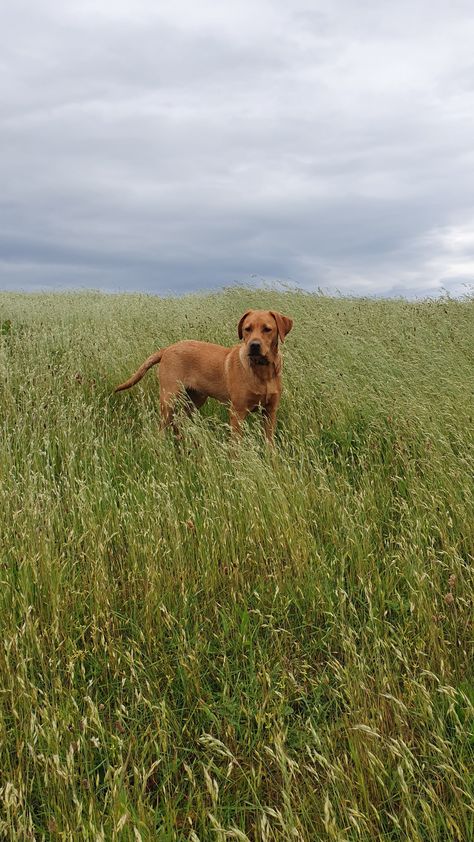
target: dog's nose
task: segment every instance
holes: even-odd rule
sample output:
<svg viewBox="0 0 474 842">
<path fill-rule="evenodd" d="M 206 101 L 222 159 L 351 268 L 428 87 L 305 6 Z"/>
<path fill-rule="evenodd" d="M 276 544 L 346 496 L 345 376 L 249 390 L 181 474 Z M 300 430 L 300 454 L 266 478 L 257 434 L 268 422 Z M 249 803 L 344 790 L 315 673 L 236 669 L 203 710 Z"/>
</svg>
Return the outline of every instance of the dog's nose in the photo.
<svg viewBox="0 0 474 842">
<path fill-rule="evenodd" d="M 249 352 L 252 354 L 259 354 L 261 350 L 261 345 L 259 341 L 251 341 L 249 347 Z"/>
</svg>

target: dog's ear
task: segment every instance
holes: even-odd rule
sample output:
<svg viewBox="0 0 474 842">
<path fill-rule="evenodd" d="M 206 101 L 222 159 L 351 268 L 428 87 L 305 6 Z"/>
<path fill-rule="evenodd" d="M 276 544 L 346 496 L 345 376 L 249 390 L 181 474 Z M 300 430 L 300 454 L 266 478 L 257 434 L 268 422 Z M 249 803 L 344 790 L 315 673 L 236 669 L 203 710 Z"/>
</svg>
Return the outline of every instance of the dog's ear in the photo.
<svg viewBox="0 0 474 842">
<path fill-rule="evenodd" d="M 238 324 L 238 336 L 240 340 L 243 338 L 243 333 L 242 326 L 243 328 L 243 323 L 246 318 L 252 311 L 253 310 L 247 310 L 243 315 L 240 320 Z"/>
<path fill-rule="evenodd" d="M 277 326 L 279 338 L 283 342 L 285 337 L 291 330 L 293 325 L 293 321 L 291 318 L 274 311 L 269 311 L 275 320 Z"/>
</svg>

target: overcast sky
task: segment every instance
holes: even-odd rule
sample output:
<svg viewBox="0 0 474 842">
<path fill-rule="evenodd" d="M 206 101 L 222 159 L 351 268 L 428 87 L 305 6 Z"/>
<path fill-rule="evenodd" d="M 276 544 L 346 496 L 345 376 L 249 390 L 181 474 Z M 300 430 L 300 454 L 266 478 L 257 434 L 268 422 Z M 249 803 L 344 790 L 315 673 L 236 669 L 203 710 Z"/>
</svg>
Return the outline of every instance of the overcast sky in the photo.
<svg viewBox="0 0 474 842">
<path fill-rule="evenodd" d="M 23 289 L 87 287 L 169 293 L 240 282 L 284 280 L 305 288 L 361 294 L 422 296 L 465 292 L 474 280 L 474 3 L 427 0 L 327 0 L 76 0 L 16 0 L 2 7 L 0 43 L 0 288 Z"/>
</svg>

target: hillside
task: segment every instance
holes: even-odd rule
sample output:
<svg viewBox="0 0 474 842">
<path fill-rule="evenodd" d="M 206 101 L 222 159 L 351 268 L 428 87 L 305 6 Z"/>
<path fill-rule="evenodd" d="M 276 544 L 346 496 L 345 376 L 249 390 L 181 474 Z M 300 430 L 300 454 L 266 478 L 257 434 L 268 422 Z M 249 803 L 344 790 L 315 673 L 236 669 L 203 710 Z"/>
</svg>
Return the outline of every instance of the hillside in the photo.
<svg viewBox="0 0 474 842">
<path fill-rule="evenodd" d="M 472 612 L 474 537 L 474 300 L 409 302 L 332 298 L 301 293 L 233 289 L 178 298 L 90 293 L 26 295 L 0 292 L 0 837 L 8 839 L 235 840 L 431 840 L 467 840 L 473 836 L 473 689 Z M 154 370 L 128 393 L 112 393 L 153 350 L 185 337 L 233 345 L 239 316 L 251 306 L 274 308 L 293 317 L 295 326 L 284 345 L 284 386 L 274 453 L 266 449 L 257 418 L 250 419 L 241 445 L 229 448 L 226 409 L 212 400 L 186 428 L 182 446 L 159 431 L 158 389 Z"/>
</svg>

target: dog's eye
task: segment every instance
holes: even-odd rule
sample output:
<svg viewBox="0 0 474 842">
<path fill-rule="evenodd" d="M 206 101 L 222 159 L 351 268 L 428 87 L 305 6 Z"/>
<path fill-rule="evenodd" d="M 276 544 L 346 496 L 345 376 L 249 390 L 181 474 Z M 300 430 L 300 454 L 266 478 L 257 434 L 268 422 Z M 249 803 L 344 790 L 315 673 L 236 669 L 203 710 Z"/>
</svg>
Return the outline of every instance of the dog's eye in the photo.
<svg viewBox="0 0 474 842">
<path fill-rule="evenodd" d="M 250 326 L 246 326 L 244 329 L 245 332 L 249 332 L 253 329 Z"/>
<path fill-rule="evenodd" d="M 266 333 L 271 332 L 271 328 L 267 326 L 264 326 L 262 330 Z"/>
</svg>

